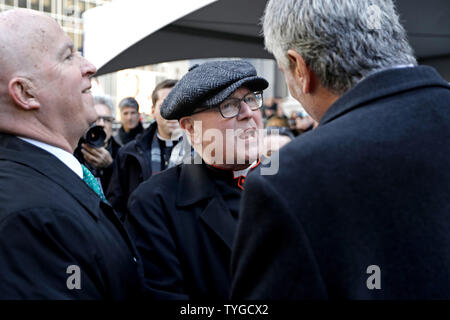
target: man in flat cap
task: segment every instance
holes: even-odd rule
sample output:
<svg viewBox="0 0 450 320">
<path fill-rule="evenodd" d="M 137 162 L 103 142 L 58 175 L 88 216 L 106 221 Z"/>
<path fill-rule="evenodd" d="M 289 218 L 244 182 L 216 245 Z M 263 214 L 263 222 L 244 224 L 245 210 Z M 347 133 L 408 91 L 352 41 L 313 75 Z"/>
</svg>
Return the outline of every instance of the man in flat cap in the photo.
<svg viewBox="0 0 450 320">
<path fill-rule="evenodd" d="M 130 213 L 128 221 L 144 263 L 146 288 L 151 296 L 158 299 L 224 299 L 228 297 L 230 286 L 229 264 L 238 215 L 241 194 L 247 173 L 259 164 L 262 140 L 258 137 L 262 128 L 262 92 L 268 85 L 266 80 L 257 76 L 254 68 L 250 63 L 240 60 L 208 62 L 192 68 L 174 87 L 161 106 L 161 114 L 165 119 L 178 119 L 199 158 L 194 159 L 194 163 L 185 163 L 153 176 L 139 186 L 131 196 L 128 208 Z"/>
</svg>

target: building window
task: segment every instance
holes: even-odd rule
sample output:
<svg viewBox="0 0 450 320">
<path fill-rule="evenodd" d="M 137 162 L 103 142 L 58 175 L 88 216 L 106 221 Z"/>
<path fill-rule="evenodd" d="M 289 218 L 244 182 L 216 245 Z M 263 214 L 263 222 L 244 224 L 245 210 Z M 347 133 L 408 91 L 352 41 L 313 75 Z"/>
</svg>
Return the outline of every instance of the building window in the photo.
<svg viewBox="0 0 450 320">
<path fill-rule="evenodd" d="M 40 9 L 39 6 L 39 0 L 31 0 L 31 6 L 30 8 L 34 10 L 38 10 Z"/>
<path fill-rule="evenodd" d="M 65 15 L 70 16 L 74 16 L 75 12 L 74 0 L 65 0 L 63 4 L 64 12 Z"/>
<path fill-rule="evenodd" d="M 52 0 L 43 0 L 43 11 L 46 12 L 52 12 Z"/>
</svg>

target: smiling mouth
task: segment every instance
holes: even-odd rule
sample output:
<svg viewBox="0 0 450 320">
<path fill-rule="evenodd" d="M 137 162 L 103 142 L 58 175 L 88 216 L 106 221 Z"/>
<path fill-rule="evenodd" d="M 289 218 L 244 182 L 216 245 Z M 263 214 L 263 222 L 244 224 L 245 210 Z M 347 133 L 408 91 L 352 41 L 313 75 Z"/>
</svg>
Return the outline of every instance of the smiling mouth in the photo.
<svg viewBox="0 0 450 320">
<path fill-rule="evenodd" d="M 83 90 L 82 92 L 83 94 L 90 93 L 91 93 L 91 87 L 88 88 Z"/>
</svg>

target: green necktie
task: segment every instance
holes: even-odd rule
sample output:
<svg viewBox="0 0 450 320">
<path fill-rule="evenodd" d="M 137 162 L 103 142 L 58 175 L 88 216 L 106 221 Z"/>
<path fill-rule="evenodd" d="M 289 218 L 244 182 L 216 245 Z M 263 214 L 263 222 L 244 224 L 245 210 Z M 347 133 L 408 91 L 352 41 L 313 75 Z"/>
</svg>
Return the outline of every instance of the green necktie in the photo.
<svg viewBox="0 0 450 320">
<path fill-rule="evenodd" d="M 88 169 L 84 165 L 80 165 L 82 166 L 83 174 L 83 181 L 100 197 L 103 202 L 108 203 L 97 180 L 96 179 Z"/>
</svg>

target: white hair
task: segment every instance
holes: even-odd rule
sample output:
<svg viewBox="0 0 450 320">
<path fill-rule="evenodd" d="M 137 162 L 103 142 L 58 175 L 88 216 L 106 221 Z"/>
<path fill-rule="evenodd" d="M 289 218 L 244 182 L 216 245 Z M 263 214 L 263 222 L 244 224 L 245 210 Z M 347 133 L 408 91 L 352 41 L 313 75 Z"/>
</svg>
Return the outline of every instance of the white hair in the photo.
<svg viewBox="0 0 450 320">
<path fill-rule="evenodd" d="M 290 48 L 300 54 L 310 68 L 320 80 L 322 85 L 333 93 L 341 94 L 353 87 L 361 78 L 377 70 L 400 64 L 417 64 L 413 51 L 407 40 L 406 33 L 400 22 L 392 0 L 270 0 L 267 5 L 262 20 L 266 47 L 284 68 L 289 68 L 289 61 L 287 57 L 287 52 Z"/>
<path fill-rule="evenodd" d="M 104 95 L 100 95 L 98 96 L 94 96 L 94 104 L 102 104 L 106 106 L 110 109 L 111 115 L 114 116 L 115 112 L 114 106 L 112 100 L 110 96 Z"/>
</svg>

